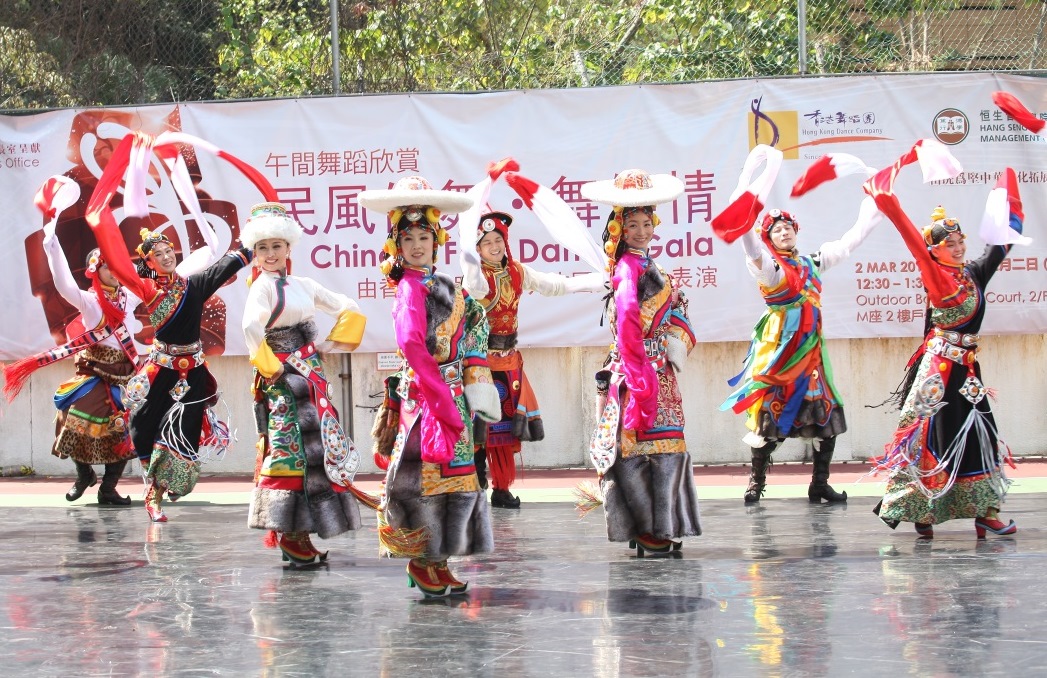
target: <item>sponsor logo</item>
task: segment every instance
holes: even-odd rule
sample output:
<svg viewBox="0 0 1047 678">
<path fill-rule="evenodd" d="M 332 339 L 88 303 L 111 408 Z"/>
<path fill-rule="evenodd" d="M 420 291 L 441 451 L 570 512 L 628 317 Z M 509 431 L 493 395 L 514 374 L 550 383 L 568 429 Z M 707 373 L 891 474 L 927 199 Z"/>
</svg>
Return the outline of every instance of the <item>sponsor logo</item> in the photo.
<svg viewBox="0 0 1047 678">
<path fill-rule="evenodd" d="M 818 108 L 802 114 L 795 110 L 784 110 L 772 111 L 764 110 L 761 97 L 752 100 L 747 114 L 749 150 L 760 144 L 772 146 L 783 152 L 784 159 L 801 159 L 801 150 L 823 145 L 890 140 L 883 133 L 883 127 L 878 123 L 875 111 L 828 109 Z M 805 153 L 803 159 L 815 159 L 817 155 Z"/>
<path fill-rule="evenodd" d="M 970 127 L 968 117 L 961 111 L 954 108 L 946 108 L 937 113 L 932 122 L 932 130 L 935 137 L 945 145 L 957 145 L 967 137 Z"/>
<path fill-rule="evenodd" d="M 752 100 L 748 115 L 749 143 L 750 151 L 761 143 L 782 150 L 786 159 L 799 159 L 799 147 L 798 116 L 797 111 L 767 111 L 761 110 L 762 97 Z"/>
</svg>

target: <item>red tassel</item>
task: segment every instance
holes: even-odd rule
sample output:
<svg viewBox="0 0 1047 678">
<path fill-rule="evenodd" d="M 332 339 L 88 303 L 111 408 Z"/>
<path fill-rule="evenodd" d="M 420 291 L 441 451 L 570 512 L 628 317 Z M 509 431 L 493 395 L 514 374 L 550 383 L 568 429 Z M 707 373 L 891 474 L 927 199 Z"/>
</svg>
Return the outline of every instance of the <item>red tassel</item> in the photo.
<svg viewBox="0 0 1047 678">
<path fill-rule="evenodd" d="M 492 487 L 501 490 L 508 490 L 516 478 L 515 446 L 510 445 L 506 446 L 487 446 L 487 461 Z"/>
<path fill-rule="evenodd" d="M 31 356 L 2 367 L 5 380 L 3 391 L 9 402 L 13 401 L 31 375 L 39 366 L 35 356 Z"/>
<path fill-rule="evenodd" d="M 277 532 L 273 530 L 269 530 L 266 534 L 263 540 L 263 543 L 266 548 L 276 548 L 278 544 L 279 536 Z"/>
<path fill-rule="evenodd" d="M 125 316 L 125 311 L 117 307 L 107 296 L 102 288 L 102 284 L 97 274 L 92 274 L 92 288 L 98 301 L 103 313 L 105 323 L 112 328 L 116 328 L 124 322 Z"/>
<path fill-rule="evenodd" d="M 377 452 L 375 452 L 373 456 L 374 462 L 377 467 L 383 471 L 388 470 L 390 459 L 386 456 Z"/>
</svg>

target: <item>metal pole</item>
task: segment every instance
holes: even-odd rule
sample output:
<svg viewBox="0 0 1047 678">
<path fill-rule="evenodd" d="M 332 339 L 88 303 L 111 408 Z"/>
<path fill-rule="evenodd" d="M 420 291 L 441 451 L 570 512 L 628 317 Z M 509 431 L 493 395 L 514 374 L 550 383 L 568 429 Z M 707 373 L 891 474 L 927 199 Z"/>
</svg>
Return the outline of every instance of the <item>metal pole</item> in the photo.
<svg viewBox="0 0 1047 678">
<path fill-rule="evenodd" d="M 340 95 L 340 49 L 339 26 L 338 0 L 330 0 L 332 55 L 332 65 L 333 95 Z"/>
<path fill-rule="evenodd" d="M 802 76 L 807 74 L 807 47 L 806 24 L 806 0 L 798 0 L 798 6 L 797 10 L 798 18 L 798 56 L 799 72 Z"/>
</svg>

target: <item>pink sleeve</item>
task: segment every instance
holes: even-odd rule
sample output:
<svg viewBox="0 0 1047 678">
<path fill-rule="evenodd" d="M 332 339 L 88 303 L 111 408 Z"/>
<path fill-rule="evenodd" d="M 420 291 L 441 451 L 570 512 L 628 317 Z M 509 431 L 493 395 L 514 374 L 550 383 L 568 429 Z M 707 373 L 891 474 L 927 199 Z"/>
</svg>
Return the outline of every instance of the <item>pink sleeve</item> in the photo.
<svg viewBox="0 0 1047 678">
<path fill-rule="evenodd" d="M 657 374 L 646 354 L 643 341 L 638 296 L 638 281 L 643 269 L 638 257 L 627 253 L 617 264 L 614 278 L 617 319 L 617 346 L 622 362 L 626 385 L 631 395 L 625 409 L 623 423 L 625 428 L 635 430 L 648 430 L 654 427 L 658 405 L 658 383 Z"/>
<path fill-rule="evenodd" d="M 415 374 L 416 381 L 426 406 L 421 419 L 421 439 L 422 457 L 425 462 L 445 463 L 453 459 L 455 447 L 464 429 L 463 421 L 449 387 L 444 380 L 435 360 L 426 347 L 427 318 L 425 304 L 426 291 L 423 283 L 406 275 L 399 283 L 393 312 L 395 334 L 398 346 Z"/>
</svg>

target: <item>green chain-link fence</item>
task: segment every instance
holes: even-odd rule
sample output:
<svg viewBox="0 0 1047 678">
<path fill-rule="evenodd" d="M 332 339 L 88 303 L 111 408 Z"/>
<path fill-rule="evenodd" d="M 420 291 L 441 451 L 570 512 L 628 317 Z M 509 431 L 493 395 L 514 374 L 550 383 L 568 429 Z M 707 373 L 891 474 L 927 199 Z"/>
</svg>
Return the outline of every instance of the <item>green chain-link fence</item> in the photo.
<svg viewBox="0 0 1047 678">
<path fill-rule="evenodd" d="M 7 0 L 0 4 L 0 110 L 348 93 L 570 87 L 788 75 L 949 70 L 1039 70 L 1046 67 L 1043 44 L 1047 7 L 1044 1 L 937 0 L 675 1 L 668 0 L 529 2 L 514 0 L 55 0 Z"/>
</svg>

